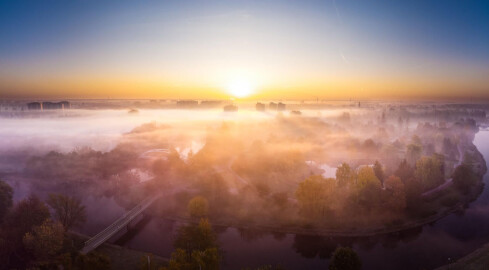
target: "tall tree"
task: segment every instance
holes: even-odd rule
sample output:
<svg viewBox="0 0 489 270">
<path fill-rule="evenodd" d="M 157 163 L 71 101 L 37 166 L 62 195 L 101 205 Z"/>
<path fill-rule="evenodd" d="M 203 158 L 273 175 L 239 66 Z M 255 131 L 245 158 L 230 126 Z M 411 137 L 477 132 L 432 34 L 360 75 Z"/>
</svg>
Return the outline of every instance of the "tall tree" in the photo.
<svg viewBox="0 0 489 270">
<path fill-rule="evenodd" d="M 434 157 L 430 157 L 424 156 L 416 162 L 415 176 L 420 182 L 422 186 L 423 190 L 431 189 L 439 185 L 444 182 L 444 177 L 442 173 L 442 165 L 438 158 Z"/>
<path fill-rule="evenodd" d="M 380 163 L 379 161 L 375 161 L 373 169 L 376 176 L 380 181 L 383 186 L 384 183 L 384 172 L 383 167 Z"/>
<path fill-rule="evenodd" d="M 348 163 L 343 163 L 337 168 L 336 172 L 336 176 L 337 182 L 339 187 L 343 187 L 348 186 L 352 184 L 354 179 L 354 173 Z"/>
<path fill-rule="evenodd" d="M 405 183 L 409 180 L 414 177 L 414 169 L 410 166 L 406 160 L 405 158 L 399 165 L 399 166 L 395 172 L 394 174 L 397 176 Z"/>
<path fill-rule="evenodd" d="M 406 158 L 409 164 L 412 165 L 416 164 L 417 161 L 420 157 L 421 159 L 423 149 L 422 145 L 416 144 L 409 144 L 407 147 L 407 149 Z"/>
<path fill-rule="evenodd" d="M 363 207 L 369 209 L 376 207 L 380 202 L 381 189 L 381 185 L 380 181 L 375 174 L 373 169 L 367 166 L 359 169 L 357 177 L 356 189 L 357 193 L 357 203 Z"/>
<path fill-rule="evenodd" d="M 5 182 L 1 180 L 0 181 L 0 224 L 2 223 L 3 219 L 7 213 L 10 208 L 12 207 L 13 203 L 12 196 L 13 198 L 13 191 L 12 187 Z"/>
<path fill-rule="evenodd" d="M 201 219 L 198 225 L 194 225 L 184 226 L 179 229 L 177 237 L 174 243 L 175 250 L 171 255 L 168 267 L 165 269 L 174 270 L 193 270 L 202 269 L 215 270 L 219 269 L 219 263 L 221 258 L 219 252 L 215 233 L 214 233 L 210 224 L 206 219 Z"/>
<path fill-rule="evenodd" d="M 60 194 L 50 194 L 47 202 L 49 206 L 53 209 L 55 213 L 55 217 L 63 226 L 67 230 L 80 225 L 86 221 L 86 213 L 85 206 L 82 205 L 79 199 L 78 199 Z"/>
<path fill-rule="evenodd" d="M 189 213 L 192 217 L 202 217 L 207 216 L 209 209 L 208 202 L 206 198 L 202 196 L 196 196 L 190 200 L 188 204 L 187 209 Z"/>
</svg>

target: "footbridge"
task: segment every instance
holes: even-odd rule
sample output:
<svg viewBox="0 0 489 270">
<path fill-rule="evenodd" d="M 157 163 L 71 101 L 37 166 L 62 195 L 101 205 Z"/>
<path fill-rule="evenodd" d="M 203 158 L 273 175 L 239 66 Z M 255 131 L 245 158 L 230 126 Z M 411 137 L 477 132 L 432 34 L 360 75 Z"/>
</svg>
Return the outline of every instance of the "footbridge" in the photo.
<svg viewBox="0 0 489 270">
<path fill-rule="evenodd" d="M 96 235 L 86 241 L 84 246 L 80 252 L 85 255 L 110 239 L 119 232 L 127 228 L 127 227 L 132 221 L 138 217 L 150 206 L 158 199 L 162 196 L 162 193 L 158 193 L 144 200 L 121 217 Z"/>
</svg>

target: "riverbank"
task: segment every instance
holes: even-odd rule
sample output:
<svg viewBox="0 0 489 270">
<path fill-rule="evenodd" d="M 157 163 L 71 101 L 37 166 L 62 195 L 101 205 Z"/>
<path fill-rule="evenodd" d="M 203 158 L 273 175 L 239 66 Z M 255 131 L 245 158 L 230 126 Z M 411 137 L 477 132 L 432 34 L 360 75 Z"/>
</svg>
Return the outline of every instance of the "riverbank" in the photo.
<svg viewBox="0 0 489 270">
<path fill-rule="evenodd" d="M 453 263 L 451 263 L 435 269 L 436 270 L 487 270 L 489 266 L 489 243 L 469 254 Z"/>
</svg>

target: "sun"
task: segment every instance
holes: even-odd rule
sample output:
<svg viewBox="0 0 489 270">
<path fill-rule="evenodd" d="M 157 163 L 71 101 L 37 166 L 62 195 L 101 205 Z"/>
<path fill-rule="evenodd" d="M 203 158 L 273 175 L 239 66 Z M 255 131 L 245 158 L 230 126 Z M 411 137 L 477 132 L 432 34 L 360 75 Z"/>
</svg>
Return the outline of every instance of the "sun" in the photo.
<svg viewBox="0 0 489 270">
<path fill-rule="evenodd" d="M 250 81 L 242 80 L 234 80 L 229 83 L 227 87 L 227 91 L 233 96 L 237 98 L 243 98 L 248 96 L 252 94 L 254 90 L 254 85 L 249 82 Z"/>
</svg>

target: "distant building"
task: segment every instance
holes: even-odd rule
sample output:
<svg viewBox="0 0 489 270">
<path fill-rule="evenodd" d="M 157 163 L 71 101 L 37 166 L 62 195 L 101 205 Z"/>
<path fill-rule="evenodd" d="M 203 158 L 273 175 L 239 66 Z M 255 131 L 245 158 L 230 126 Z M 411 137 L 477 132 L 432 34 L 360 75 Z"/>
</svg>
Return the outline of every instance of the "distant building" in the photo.
<svg viewBox="0 0 489 270">
<path fill-rule="evenodd" d="M 42 108 L 42 104 L 39 102 L 30 102 L 32 103 L 28 103 L 27 106 L 28 110 L 41 110 Z"/>
<path fill-rule="evenodd" d="M 284 111 L 286 109 L 286 105 L 284 103 L 280 102 L 277 104 L 277 110 L 280 111 Z"/>
<path fill-rule="evenodd" d="M 197 107 L 198 105 L 198 101 L 194 100 L 179 100 L 179 102 L 178 100 L 176 104 L 178 108 L 179 107 L 183 107 L 187 108 L 192 107 Z"/>
<path fill-rule="evenodd" d="M 265 105 L 265 104 L 258 102 L 256 105 L 256 110 L 259 111 L 265 111 L 266 106 Z"/>
<path fill-rule="evenodd" d="M 270 102 L 269 105 L 269 109 L 272 110 L 277 110 L 277 104 L 273 102 Z"/>
<path fill-rule="evenodd" d="M 224 112 L 234 112 L 238 111 L 238 107 L 234 105 L 230 104 L 231 105 L 227 105 L 223 107 Z"/>
<path fill-rule="evenodd" d="M 200 104 L 201 107 L 209 108 L 221 106 L 222 105 L 222 101 L 216 100 L 203 100 L 205 101 L 201 101 Z"/>
<path fill-rule="evenodd" d="M 27 108 L 30 110 L 50 110 L 65 109 L 69 109 L 72 107 L 71 106 L 70 102 L 66 101 L 63 101 L 59 102 L 32 102 L 27 104 Z"/>
</svg>

